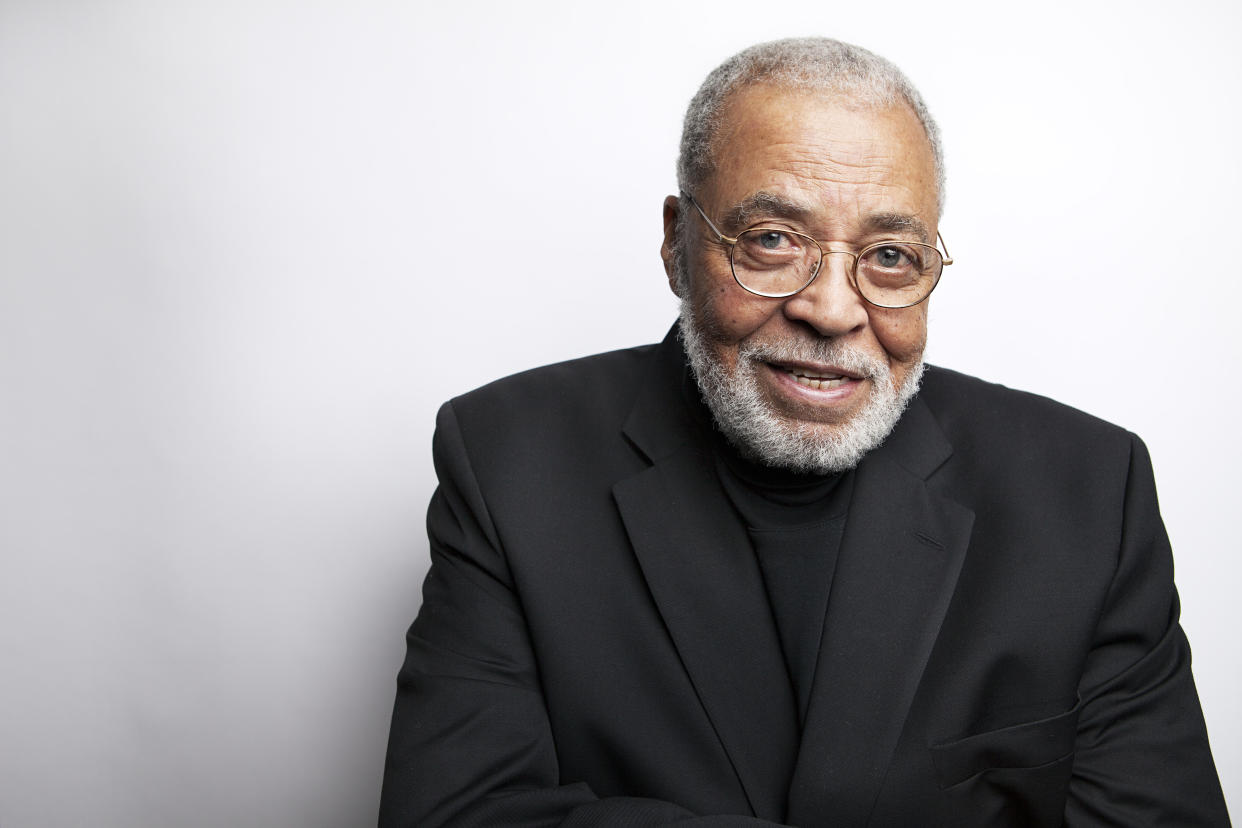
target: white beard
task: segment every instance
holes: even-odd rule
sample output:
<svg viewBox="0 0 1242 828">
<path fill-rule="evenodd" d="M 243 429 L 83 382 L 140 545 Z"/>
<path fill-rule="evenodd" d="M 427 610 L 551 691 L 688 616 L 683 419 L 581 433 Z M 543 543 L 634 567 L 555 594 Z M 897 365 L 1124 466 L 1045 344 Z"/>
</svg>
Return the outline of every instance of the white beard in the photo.
<svg viewBox="0 0 1242 828">
<path fill-rule="evenodd" d="M 742 455 L 761 464 L 802 473 L 830 474 L 855 467 L 866 453 L 880 445 L 891 432 L 918 388 L 925 367 L 920 357 L 899 388 L 895 386 L 890 365 L 865 352 L 831 339 L 812 341 L 793 339 L 739 345 L 737 367 L 732 372 L 718 360 L 688 300 L 681 300 L 680 332 L 698 387 L 721 432 Z M 871 392 L 862 409 L 847 421 L 833 426 L 795 421 L 779 416 L 764 399 L 756 376 L 759 364 L 772 361 L 781 362 L 805 361 L 831 364 L 870 379 Z"/>
</svg>

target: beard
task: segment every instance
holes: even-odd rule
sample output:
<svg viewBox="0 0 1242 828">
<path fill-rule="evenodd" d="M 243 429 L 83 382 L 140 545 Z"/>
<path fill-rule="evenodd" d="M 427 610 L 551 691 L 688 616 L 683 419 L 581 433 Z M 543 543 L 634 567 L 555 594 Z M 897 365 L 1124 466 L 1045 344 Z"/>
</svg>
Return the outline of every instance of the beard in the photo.
<svg viewBox="0 0 1242 828">
<path fill-rule="evenodd" d="M 680 333 L 698 388 L 720 431 L 743 456 L 755 462 L 800 473 L 832 474 L 854 468 L 868 452 L 880 445 L 891 432 L 918 388 L 925 367 L 921 355 L 898 388 L 886 361 L 834 339 L 783 338 L 776 340 L 739 343 L 736 368 L 729 370 L 715 354 L 689 300 L 681 300 Z M 779 415 L 762 395 L 757 372 L 765 362 L 798 362 L 827 363 L 870 380 L 870 394 L 860 410 L 843 423 L 830 424 L 796 420 Z"/>
</svg>

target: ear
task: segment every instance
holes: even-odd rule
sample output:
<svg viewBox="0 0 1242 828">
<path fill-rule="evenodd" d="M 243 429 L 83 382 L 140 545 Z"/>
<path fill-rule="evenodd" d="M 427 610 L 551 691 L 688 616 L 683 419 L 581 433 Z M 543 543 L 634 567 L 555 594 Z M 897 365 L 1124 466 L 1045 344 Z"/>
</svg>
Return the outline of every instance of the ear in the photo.
<svg viewBox="0 0 1242 828">
<path fill-rule="evenodd" d="M 679 216 L 679 200 L 677 196 L 669 195 L 663 201 L 663 224 L 664 232 L 660 252 L 670 289 L 674 294 L 681 298 L 674 269 L 675 241 L 677 237 Z"/>
</svg>

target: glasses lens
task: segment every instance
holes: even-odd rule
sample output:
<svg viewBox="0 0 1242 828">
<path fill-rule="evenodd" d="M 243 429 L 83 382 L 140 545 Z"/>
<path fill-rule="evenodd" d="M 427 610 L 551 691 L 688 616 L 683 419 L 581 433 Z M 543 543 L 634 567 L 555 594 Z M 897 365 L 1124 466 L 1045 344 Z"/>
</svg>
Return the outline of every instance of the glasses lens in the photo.
<svg viewBox="0 0 1242 828">
<path fill-rule="evenodd" d="M 742 286 L 755 293 L 767 296 L 783 296 L 795 293 L 811 281 L 821 261 L 821 250 L 812 239 L 797 233 L 770 228 L 757 228 L 740 233 L 732 252 L 732 264 L 735 277 Z"/>
<path fill-rule="evenodd" d="M 857 265 L 857 277 L 858 289 L 869 302 L 886 307 L 906 307 L 919 303 L 929 295 L 935 287 L 943 268 L 943 260 L 938 250 L 931 246 L 918 243 L 885 242 L 866 249 L 860 254 Z"/>
</svg>

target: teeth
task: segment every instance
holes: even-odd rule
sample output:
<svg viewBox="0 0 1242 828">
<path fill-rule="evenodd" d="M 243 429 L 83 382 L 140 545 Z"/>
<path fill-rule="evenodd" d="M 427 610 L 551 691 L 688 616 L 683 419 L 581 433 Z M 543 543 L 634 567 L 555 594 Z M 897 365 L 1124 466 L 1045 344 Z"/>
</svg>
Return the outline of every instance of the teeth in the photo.
<svg viewBox="0 0 1242 828">
<path fill-rule="evenodd" d="M 848 378 L 839 375 L 830 377 L 816 377 L 808 376 L 791 371 L 787 371 L 795 380 L 799 384 L 814 389 L 819 390 L 835 388 L 840 386 L 846 382 Z"/>
</svg>

